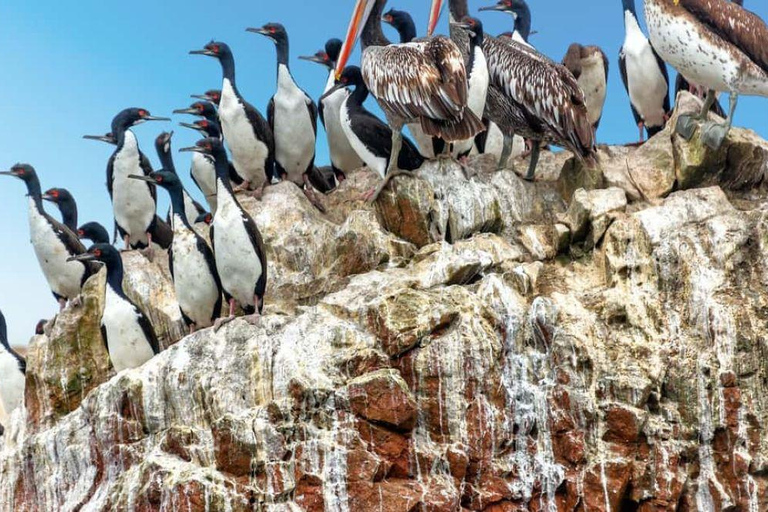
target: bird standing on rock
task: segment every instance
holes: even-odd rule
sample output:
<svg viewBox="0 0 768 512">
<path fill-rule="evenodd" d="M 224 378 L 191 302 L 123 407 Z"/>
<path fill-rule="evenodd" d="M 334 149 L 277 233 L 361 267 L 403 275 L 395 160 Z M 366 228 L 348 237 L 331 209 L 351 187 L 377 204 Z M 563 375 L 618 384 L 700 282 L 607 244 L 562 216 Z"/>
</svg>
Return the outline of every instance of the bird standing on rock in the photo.
<svg viewBox="0 0 768 512">
<path fill-rule="evenodd" d="M 708 93 L 701 111 L 697 116 L 681 115 L 678 119 L 675 129 L 686 141 L 692 137 L 696 127 L 696 121 L 706 121 L 710 106 L 716 101 L 717 92 L 728 92 L 730 97 L 728 117 L 724 122 L 705 122 L 701 128 L 702 141 L 713 149 L 719 149 L 731 127 L 739 94 L 768 97 L 768 26 L 760 17 L 735 3 L 724 0 L 645 0 L 645 15 L 652 43 L 663 59 L 671 65 L 689 81 L 707 89 Z"/>
<path fill-rule="evenodd" d="M 220 315 L 222 302 L 221 282 L 218 275 L 212 251 L 206 242 L 194 229 L 187 216 L 187 209 L 184 199 L 185 194 L 183 186 L 175 173 L 164 170 L 151 173 L 147 176 L 133 175 L 133 179 L 141 180 L 162 188 L 168 191 L 171 201 L 171 214 L 174 233 L 172 246 L 169 252 L 169 264 L 176 294 L 183 319 L 192 332 L 200 328 L 210 327 Z M 200 214 L 195 211 L 194 223 Z"/>
<path fill-rule="evenodd" d="M 343 43 L 338 39 L 331 39 L 326 42 L 324 50 L 318 51 L 314 56 L 303 56 L 298 58 L 323 65 L 329 70 L 329 75 L 322 98 L 318 102 L 318 114 L 325 128 L 332 167 L 337 180 L 341 181 L 351 172 L 363 166 L 363 162 L 352 147 L 343 130 L 341 123 L 340 112 L 342 104 L 350 94 L 347 89 L 339 89 L 331 94 L 327 94 L 335 85 L 335 67 Z"/>
<path fill-rule="evenodd" d="M 152 326 L 146 314 L 126 296 L 122 286 L 124 271 L 120 253 L 110 244 L 94 244 L 86 253 L 71 257 L 70 262 L 102 262 L 107 268 L 106 292 L 101 324 L 101 331 L 114 368 L 116 372 L 140 366 L 160 352 L 158 341 Z"/>
<path fill-rule="evenodd" d="M 247 190 L 255 186 L 254 196 L 261 197 L 264 187 L 270 183 L 274 176 L 274 161 L 275 149 L 273 133 L 269 125 L 258 110 L 246 101 L 239 92 L 235 80 L 235 61 L 229 46 L 222 42 L 211 41 L 201 50 L 194 50 L 189 53 L 215 57 L 221 64 L 223 81 L 218 114 L 223 134 L 232 155 L 232 160 L 235 168 L 244 181 L 238 189 Z"/>
<path fill-rule="evenodd" d="M 63 310 L 68 301 L 78 301 L 83 284 L 96 270 L 91 264 L 75 261 L 70 261 L 70 257 L 85 253 L 85 248 L 73 231 L 46 213 L 43 207 L 40 183 L 34 168 L 27 164 L 15 164 L 11 170 L 0 174 L 14 177 L 24 181 L 27 187 L 29 200 L 29 216 L 30 238 L 39 263 L 54 296 Z"/>
<path fill-rule="evenodd" d="M 25 359 L 11 348 L 8 339 L 6 321 L 2 312 L 0 310 L 0 411 L 4 411 L 4 416 L 0 416 L 0 423 L 7 424 L 8 416 L 18 407 L 24 402 L 26 363 Z"/>
<path fill-rule="evenodd" d="M 229 304 L 229 317 L 217 319 L 214 326 L 215 330 L 235 318 L 235 308 L 238 303 L 249 314 L 245 319 L 252 323 L 258 322 L 263 308 L 263 302 L 267 281 L 267 264 L 266 253 L 262 237 L 253 219 L 241 206 L 235 196 L 229 180 L 229 167 L 225 150 L 221 140 L 214 138 L 207 138 L 199 141 L 195 146 L 180 150 L 203 153 L 213 157 L 217 176 L 217 210 L 210 229 L 210 234 L 216 267 L 220 277 L 224 295 Z"/>
</svg>

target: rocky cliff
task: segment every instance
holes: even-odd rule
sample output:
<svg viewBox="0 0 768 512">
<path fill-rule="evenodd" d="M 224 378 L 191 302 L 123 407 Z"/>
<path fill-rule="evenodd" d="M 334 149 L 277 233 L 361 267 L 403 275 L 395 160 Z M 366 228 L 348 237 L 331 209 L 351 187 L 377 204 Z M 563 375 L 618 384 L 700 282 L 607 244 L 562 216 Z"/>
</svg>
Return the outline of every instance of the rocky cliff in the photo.
<svg viewBox="0 0 768 512">
<path fill-rule="evenodd" d="M 398 177 L 373 208 L 358 199 L 377 179 L 361 170 L 325 199 L 328 215 L 321 215 L 291 183 L 270 187 L 261 202 L 243 198 L 264 234 L 271 263 L 266 313 L 258 327 L 237 320 L 216 333 L 209 329 L 184 337 L 164 263 L 126 253 L 127 292 L 148 310 L 167 350 L 141 368 L 113 375 L 98 329 L 104 277 L 90 280 L 82 307 L 65 311 L 30 346 L 25 410 L 17 410 L 0 443 L 0 511 L 246 511 L 554 511 L 768 511 L 768 192 L 762 185 L 768 171 L 768 142 L 737 128 L 717 154 L 664 132 L 642 147 L 602 147 L 599 170 L 584 169 L 562 152 L 543 156 L 537 183 L 523 182 L 514 170 L 495 172 L 481 156 L 465 170 L 446 160 L 427 164 L 416 179 Z M 684 95 L 683 108 L 696 106 Z"/>
</svg>

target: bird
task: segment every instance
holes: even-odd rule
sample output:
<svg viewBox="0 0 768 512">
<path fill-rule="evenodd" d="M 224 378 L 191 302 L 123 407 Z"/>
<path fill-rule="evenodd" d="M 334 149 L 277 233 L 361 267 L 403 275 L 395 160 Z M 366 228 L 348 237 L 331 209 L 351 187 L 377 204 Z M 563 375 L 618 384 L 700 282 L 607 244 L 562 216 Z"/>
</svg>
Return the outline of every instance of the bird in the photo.
<svg viewBox="0 0 768 512">
<path fill-rule="evenodd" d="M 8 418 L 13 411 L 23 403 L 24 399 L 25 386 L 26 360 L 11 348 L 8 338 L 6 320 L 1 310 L 0 312 L 0 376 L 0 412 L 5 413 L 0 416 L 0 423 L 7 424 Z"/>
<path fill-rule="evenodd" d="M 593 130 L 596 134 L 602 115 L 607 93 L 607 85 L 609 65 L 607 55 L 597 46 L 584 46 L 578 43 L 571 43 L 562 61 L 563 65 L 573 74 L 584 94 L 590 123 L 593 127 Z"/>
<path fill-rule="evenodd" d="M 209 121 L 219 123 L 219 117 L 215 104 L 206 100 L 202 100 L 193 103 L 187 108 L 173 110 L 172 114 L 188 114 L 203 117 Z"/>
<path fill-rule="evenodd" d="M 171 149 L 171 140 L 174 132 L 163 132 L 155 138 L 155 147 L 162 167 L 161 170 L 170 172 L 177 175 Z M 182 188 L 182 196 L 187 219 L 196 219 L 199 214 L 206 210 L 192 198 L 186 190 Z M 169 223 L 174 230 L 173 221 L 173 217 L 169 215 Z"/>
<path fill-rule="evenodd" d="M 45 319 L 40 319 L 42 320 L 39 320 L 35 327 L 35 335 L 41 335 L 45 334 L 45 328 L 49 320 Z"/>
<path fill-rule="evenodd" d="M 645 15 L 652 43 L 661 57 L 689 81 L 707 89 L 707 97 L 699 114 L 695 116 L 683 114 L 677 120 L 675 131 L 688 141 L 693 135 L 697 121 L 705 121 L 718 92 L 729 92 L 729 111 L 725 122 L 705 122 L 701 128 L 701 140 L 712 149 L 719 149 L 731 127 L 739 95 L 768 96 L 768 25 L 758 16 L 735 3 L 722 0 L 695 1 L 689 0 L 645 0 Z"/>
<path fill-rule="evenodd" d="M 246 190 L 255 187 L 254 197 L 261 197 L 264 187 L 271 182 L 274 176 L 274 165 L 275 147 L 273 133 L 267 121 L 258 110 L 245 100 L 239 92 L 235 80 L 235 61 L 230 47 L 224 42 L 211 41 L 201 50 L 194 50 L 189 53 L 217 58 L 222 68 L 222 87 L 218 113 L 223 135 L 232 154 L 232 161 L 237 172 L 245 180 L 239 189 Z"/>
<path fill-rule="evenodd" d="M 402 11 L 394 9 L 391 9 L 382 16 L 382 21 L 392 26 L 398 33 L 400 39 L 400 43 L 408 43 L 417 38 L 417 35 L 414 21 L 411 15 L 406 11 Z"/>
<path fill-rule="evenodd" d="M 152 171 L 150 161 L 141 153 L 137 140 L 130 127 L 148 121 L 169 121 L 170 119 L 151 115 L 148 110 L 141 108 L 126 108 L 113 118 L 111 130 L 117 146 L 107 164 L 107 186 L 112 202 L 116 228 L 124 242 L 126 251 L 132 248 L 146 248 L 148 257 L 152 257 L 152 232 L 156 223 L 156 195 L 154 190 L 146 184 L 127 179 L 129 174 L 147 173 Z M 99 140 L 105 139 L 92 136 L 84 137 Z"/>
<path fill-rule="evenodd" d="M 76 233 L 78 224 L 78 214 L 76 201 L 72 195 L 67 189 L 59 188 L 51 188 L 43 194 L 42 199 L 54 203 L 58 208 L 62 217 L 62 223 L 69 228 L 72 232 Z"/>
<path fill-rule="evenodd" d="M 213 104 L 218 107 L 220 102 L 221 96 L 221 90 L 211 89 L 200 95 L 196 94 L 191 95 L 192 99 L 197 99 L 209 102 Z"/>
<path fill-rule="evenodd" d="M 489 84 L 489 75 L 487 63 L 483 50 L 483 44 L 484 32 L 482 22 L 476 18 L 467 16 L 453 24 L 469 34 L 469 57 L 466 67 L 468 86 L 468 92 L 467 107 L 479 118 L 483 118 Z M 475 145 L 476 137 L 454 143 L 453 153 L 460 159 L 467 157 Z"/>
<path fill-rule="evenodd" d="M 154 186 L 164 188 L 170 195 L 173 232 L 173 241 L 169 254 L 169 265 L 180 310 L 185 323 L 192 333 L 201 328 L 210 327 L 221 314 L 222 298 L 221 282 L 215 264 L 213 253 L 207 243 L 193 227 L 187 215 L 188 211 L 185 201 L 184 187 L 176 174 L 167 170 L 151 172 L 148 176 L 132 174 L 131 178 L 147 182 Z M 192 223 L 204 212 L 193 211 Z"/>
<path fill-rule="evenodd" d="M 344 88 L 336 90 L 333 94 L 327 95 L 328 91 L 335 86 L 335 67 L 342 45 L 342 41 L 333 37 L 327 41 L 323 50 L 317 52 L 311 56 L 302 56 L 298 58 L 323 65 L 329 70 L 329 76 L 323 93 L 322 100 L 318 100 L 318 111 L 319 117 L 325 129 L 331 164 L 337 180 L 345 180 L 346 174 L 362 167 L 364 163 L 353 149 L 341 126 L 340 113 L 341 105 L 350 93 Z"/>
<path fill-rule="evenodd" d="M 105 299 L 101 322 L 101 332 L 114 369 L 118 373 L 126 369 L 137 368 L 159 353 L 160 349 L 157 337 L 147 315 L 125 295 L 122 284 L 124 273 L 123 263 L 119 252 L 111 244 L 94 244 L 84 253 L 70 258 L 71 261 L 86 262 L 97 262 L 105 265 L 107 270 Z"/>
<path fill-rule="evenodd" d="M 68 301 L 73 301 L 77 306 L 82 287 L 86 281 L 96 270 L 91 264 L 69 261 L 69 258 L 85 252 L 85 248 L 74 232 L 44 211 L 40 183 L 36 171 L 31 165 L 19 163 L 13 166 L 10 171 L 0 172 L 0 174 L 15 177 L 25 182 L 28 191 L 29 203 L 28 215 L 29 219 L 30 237 L 36 256 L 50 288 L 60 307 L 60 311 L 64 309 Z"/>
<path fill-rule="evenodd" d="M 682 74 L 678 73 L 675 82 L 675 98 L 682 91 L 686 91 L 698 97 L 703 101 L 706 99 L 707 90 L 702 90 L 702 88 L 696 84 L 689 83 Z M 725 119 L 726 115 L 719 100 L 715 100 L 710 107 L 710 112 L 711 112 Z"/>
<path fill-rule="evenodd" d="M 274 137 L 275 153 L 275 171 L 281 179 L 286 179 L 302 188 L 308 199 L 318 208 L 323 209 L 309 186 L 309 173 L 314 167 L 317 132 L 317 106 L 309 95 L 298 86 L 290 70 L 289 59 L 290 54 L 289 37 L 285 27 L 279 23 L 270 22 L 259 28 L 248 28 L 247 31 L 265 36 L 274 43 L 277 55 L 277 90 L 268 103 L 267 118 Z"/>
<path fill-rule="evenodd" d="M 526 180 L 533 180 L 542 142 L 555 144 L 571 151 L 576 157 L 591 166 L 595 160 L 595 148 L 593 131 L 589 122 L 584 96 L 572 74 L 562 65 L 554 62 L 531 47 L 518 42 L 513 39 L 484 37 L 483 49 L 488 63 L 490 82 L 485 117 L 497 124 L 507 138 L 515 134 L 531 140 L 533 145 Z M 506 162 L 506 155 L 502 155 L 502 162 Z M 498 12 L 505 11 L 494 8 Z"/>
<path fill-rule="evenodd" d="M 619 64 L 622 80 L 629 96 L 631 109 L 639 130 L 639 143 L 644 141 L 644 128 L 650 138 L 662 130 L 665 126 L 670 108 L 668 71 L 664 62 L 652 44 L 641 30 L 637 17 L 634 0 L 622 0 L 624 11 L 625 39 L 620 51 Z"/>
<path fill-rule="evenodd" d="M 366 85 L 384 112 L 392 132 L 392 155 L 398 155 L 402 146 L 402 129 L 407 122 L 419 122 L 425 133 L 432 137 L 439 137 L 448 143 L 468 139 L 485 129 L 481 121 L 467 106 L 467 76 L 461 52 L 451 40 L 442 36 L 436 36 L 402 45 L 389 45 L 382 32 L 381 17 L 386 0 L 357 0 L 351 23 L 336 68 L 337 76 L 341 75 L 358 39 L 362 39 L 363 48 L 361 68 Z M 389 158 L 389 168 L 382 184 L 369 199 L 375 200 L 378 194 L 391 178 L 401 174 L 411 174 L 406 170 L 397 170 L 398 158 Z M 438 10 L 443 0 L 432 0 L 431 11 Z M 433 32 L 438 19 L 433 19 L 428 28 L 428 35 Z"/>
<path fill-rule="evenodd" d="M 355 89 L 342 104 L 340 113 L 342 127 L 346 136 L 355 150 L 368 167 L 377 172 L 383 180 L 387 174 L 392 156 L 392 132 L 390 127 L 366 109 L 363 105 L 368 96 L 369 92 L 359 67 L 355 66 L 348 66 L 343 72 L 336 84 L 327 94 L 333 94 L 335 89 L 351 87 Z M 417 149 L 409 139 L 404 138 L 402 149 L 399 153 L 398 168 L 408 170 L 416 170 L 423 164 L 424 160 Z"/>
<path fill-rule="evenodd" d="M 248 315 L 244 319 L 251 323 L 258 323 L 263 307 L 267 281 L 267 260 L 266 251 L 262 237 L 255 222 L 239 203 L 229 181 L 229 168 L 225 149 L 220 138 L 205 138 L 197 142 L 195 146 L 182 148 L 181 151 L 199 152 L 214 157 L 217 179 L 217 210 L 210 227 L 210 238 L 217 270 L 219 274 L 224 295 L 229 305 L 229 313 L 227 317 L 217 319 L 214 324 L 214 331 L 235 318 L 235 308 L 238 303 Z"/>
<path fill-rule="evenodd" d="M 500 34 L 499 37 L 508 37 L 515 41 L 526 46 L 532 47 L 529 41 L 531 33 L 531 25 L 532 21 L 530 8 L 525 0 L 499 0 L 498 4 L 491 6 L 483 7 L 478 10 L 483 11 L 497 11 L 507 13 L 514 17 L 514 24 L 513 31 Z"/>
<path fill-rule="evenodd" d="M 344 181 L 345 177 L 343 173 L 339 174 L 338 175 L 332 166 L 313 166 L 313 169 L 307 174 L 309 182 L 315 189 L 324 194 L 326 194 L 336 189 L 341 181 Z"/>
<path fill-rule="evenodd" d="M 110 241 L 109 238 L 109 234 L 105 228 L 99 222 L 88 222 L 78 227 L 76 233 L 80 239 L 90 240 L 94 244 L 102 243 L 107 245 Z"/>
</svg>

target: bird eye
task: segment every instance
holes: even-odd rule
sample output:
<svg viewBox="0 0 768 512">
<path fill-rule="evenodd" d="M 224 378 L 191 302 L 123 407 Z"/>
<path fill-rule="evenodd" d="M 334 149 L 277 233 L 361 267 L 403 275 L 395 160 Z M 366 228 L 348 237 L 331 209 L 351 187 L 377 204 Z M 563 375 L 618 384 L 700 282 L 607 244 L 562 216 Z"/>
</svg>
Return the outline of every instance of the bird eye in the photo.
<svg viewBox="0 0 768 512">
<path fill-rule="evenodd" d="M 158 175 L 158 176 L 155 177 L 156 182 L 161 183 L 163 182 L 163 177 Z"/>
<path fill-rule="evenodd" d="M 59 193 L 58 190 L 53 190 L 51 193 L 51 194 L 54 198 L 58 198 L 59 197 Z"/>
<path fill-rule="evenodd" d="M 78 230 L 77 233 L 79 237 L 85 236 L 83 235 L 85 234 L 83 230 Z"/>
<path fill-rule="evenodd" d="M 207 128 L 208 126 L 208 121 L 206 120 L 202 120 L 198 122 L 199 126 L 203 128 Z"/>
<path fill-rule="evenodd" d="M 99 249 L 95 249 L 93 253 L 96 257 L 101 257 L 102 253 L 103 252 Z"/>
<path fill-rule="evenodd" d="M 25 171 L 22 169 L 18 169 L 15 171 L 17 175 L 22 176 L 26 175 L 25 174 Z"/>
<path fill-rule="evenodd" d="M 144 117 L 149 113 L 145 110 L 141 109 L 138 111 L 138 115 L 141 117 Z"/>
<path fill-rule="evenodd" d="M 213 53 L 218 54 L 220 50 L 220 49 L 219 45 L 212 45 L 210 48 L 210 49 Z"/>
<path fill-rule="evenodd" d="M 210 150 L 212 150 L 212 146 L 210 144 L 206 144 L 205 147 L 205 149 Z"/>
<path fill-rule="evenodd" d="M 204 108 L 204 107 L 201 103 L 197 103 L 195 106 L 196 108 L 199 112 L 203 112 Z"/>
</svg>

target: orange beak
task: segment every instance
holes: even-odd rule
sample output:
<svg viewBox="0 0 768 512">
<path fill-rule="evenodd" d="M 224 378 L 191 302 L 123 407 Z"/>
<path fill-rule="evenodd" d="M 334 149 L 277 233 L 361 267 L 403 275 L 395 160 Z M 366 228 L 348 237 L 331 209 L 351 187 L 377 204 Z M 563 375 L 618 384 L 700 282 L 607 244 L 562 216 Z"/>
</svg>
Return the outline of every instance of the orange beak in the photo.
<svg viewBox="0 0 768 512">
<path fill-rule="evenodd" d="M 434 31 L 439 20 L 442 9 L 444 4 L 444 0 L 432 0 L 432 4 L 430 10 L 430 15 L 428 24 L 427 35 L 429 37 L 433 36 Z"/>
<path fill-rule="evenodd" d="M 344 42 L 338 58 L 335 73 L 336 79 L 339 79 L 360 36 L 363 28 L 374 4 L 375 0 L 357 0 Z"/>
</svg>

